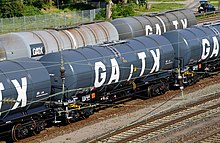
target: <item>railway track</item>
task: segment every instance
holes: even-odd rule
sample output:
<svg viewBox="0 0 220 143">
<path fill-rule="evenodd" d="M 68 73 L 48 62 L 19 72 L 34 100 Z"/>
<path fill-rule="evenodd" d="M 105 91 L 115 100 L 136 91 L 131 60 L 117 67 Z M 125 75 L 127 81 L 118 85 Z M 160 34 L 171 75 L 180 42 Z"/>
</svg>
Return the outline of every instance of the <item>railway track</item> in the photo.
<svg viewBox="0 0 220 143">
<path fill-rule="evenodd" d="M 207 119 L 208 124 L 205 125 L 201 128 L 194 128 L 193 131 L 192 131 L 181 137 L 173 139 L 177 141 L 181 141 L 185 143 L 219 143 L 220 141 L 220 123 L 217 121 L 219 121 L 219 114 L 217 115 L 212 120 L 211 118 Z M 215 122 L 216 120 L 217 122 Z"/>
<path fill-rule="evenodd" d="M 198 18 L 197 16 L 197 23 L 206 23 L 207 22 L 220 20 L 220 14 L 218 13 L 219 14 L 208 15 L 204 15 L 204 18 Z"/>
<path fill-rule="evenodd" d="M 156 140 L 160 137 L 173 131 L 178 130 L 185 127 L 190 126 L 195 123 L 200 121 L 207 117 L 213 116 L 214 115 L 220 113 L 220 94 L 218 93 L 219 94 L 214 94 L 208 97 L 209 98 L 202 99 L 194 103 L 191 103 L 186 105 L 170 111 L 145 120 L 128 126 L 126 127 L 113 132 L 106 135 L 104 135 L 93 140 L 89 141 L 89 143 L 96 143 L 94 142 L 103 143 L 123 143 L 127 142 L 131 143 L 138 142 L 136 143 L 143 142 L 147 142 Z"/>
<path fill-rule="evenodd" d="M 218 130 L 212 130 L 210 131 L 205 134 L 203 134 L 199 136 L 198 137 L 188 141 L 190 143 L 215 143 L 220 142 L 220 129 L 216 129 Z"/>
<path fill-rule="evenodd" d="M 216 141 L 220 142 L 220 129 L 218 132 L 212 135 L 207 138 L 201 140 L 198 142 L 205 143 L 212 143 Z"/>
</svg>

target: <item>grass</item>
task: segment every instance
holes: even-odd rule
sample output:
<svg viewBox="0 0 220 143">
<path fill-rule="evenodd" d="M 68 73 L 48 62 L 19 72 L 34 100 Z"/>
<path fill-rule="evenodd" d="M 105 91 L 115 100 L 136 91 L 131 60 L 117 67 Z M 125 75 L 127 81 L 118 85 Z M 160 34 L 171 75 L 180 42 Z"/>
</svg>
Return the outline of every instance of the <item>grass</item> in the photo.
<svg viewBox="0 0 220 143">
<path fill-rule="evenodd" d="M 183 1 L 187 1 L 185 0 L 151 0 L 147 2 L 152 2 L 150 1 L 155 2 L 172 2 Z"/>
<path fill-rule="evenodd" d="M 151 8 L 150 10 L 146 10 L 145 6 L 141 7 L 136 7 L 135 10 L 137 14 L 138 15 L 148 12 L 156 12 L 161 11 L 174 9 L 183 8 L 184 6 L 183 4 L 179 4 L 171 3 L 169 4 L 161 3 L 159 4 L 151 4 Z"/>
<path fill-rule="evenodd" d="M 201 15 L 196 17 L 197 19 L 201 19 L 209 17 L 213 17 L 217 15 L 215 14 L 210 14 L 208 15 Z"/>
<path fill-rule="evenodd" d="M 213 6 L 217 8 L 218 6 L 219 0 L 208 0 L 208 3 L 212 4 Z"/>
</svg>

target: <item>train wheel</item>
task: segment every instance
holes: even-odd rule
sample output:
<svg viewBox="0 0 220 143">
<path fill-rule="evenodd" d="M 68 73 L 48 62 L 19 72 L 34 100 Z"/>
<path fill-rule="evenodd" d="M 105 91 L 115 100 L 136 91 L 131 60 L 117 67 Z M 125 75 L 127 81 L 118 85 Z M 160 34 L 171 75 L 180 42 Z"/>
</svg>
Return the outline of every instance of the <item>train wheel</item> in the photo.
<svg viewBox="0 0 220 143">
<path fill-rule="evenodd" d="M 72 118 L 66 118 L 65 116 L 65 125 L 67 125 L 71 123 L 72 123 Z"/>
<path fill-rule="evenodd" d="M 33 119 L 32 118 L 33 123 L 32 124 L 32 129 L 33 127 L 32 131 L 33 135 L 40 134 L 36 132 L 37 128 L 37 122 L 36 124 L 37 121 Z"/>
<path fill-rule="evenodd" d="M 94 109 L 92 108 L 88 111 L 90 111 L 90 115 L 94 114 Z"/>
<path fill-rule="evenodd" d="M 73 123 L 75 120 L 74 116 L 75 118 L 75 116 L 73 112 L 69 112 L 69 115 L 64 117 L 64 123 L 67 125 Z"/>
<path fill-rule="evenodd" d="M 193 85 L 193 80 L 191 78 L 188 80 L 188 84 L 189 86 Z"/>
<path fill-rule="evenodd" d="M 44 121 L 42 121 L 38 120 L 37 122 L 36 120 L 36 127 L 34 131 L 32 132 L 36 135 L 37 134 L 39 134 L 43 129 L 44 131 L 45 125 Z"/>
<path fill-rule="evenodd" d="M 88 118 L 92 113 L 91 114 L 90 109 L 86 109 L 84 115 L 85 118 Z"/>
<path fill-rule="evenodd" d="M 17 140 L 21 139 L 22 135 L 21 134 L 21 129 L 22 125 L 21 124 L 17 124 L 15 125 L 14 125 L 11 131 L 11 136 L 13 141 L 19 141 Z"/>
</svg>

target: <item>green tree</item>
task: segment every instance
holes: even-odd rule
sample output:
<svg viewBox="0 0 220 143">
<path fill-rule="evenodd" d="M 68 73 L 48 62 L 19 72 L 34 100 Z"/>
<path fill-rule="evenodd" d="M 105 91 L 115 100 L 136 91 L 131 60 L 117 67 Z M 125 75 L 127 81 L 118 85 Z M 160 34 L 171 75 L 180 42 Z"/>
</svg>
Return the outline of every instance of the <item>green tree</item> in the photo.
<svg viewBox="0 0 220 143">
<path fill-rule="evenodd" d="M 113 19 L 122 17 L 133 16 L 135 15 L 134 4 L 135 3 L 128 3 L 126 4 L 115 4 L 113 5 L 111 11 L 112 9 L 112 13 L 111 18 Z M 105 19 L 106 21 L 106 9 L 104 9 L 100 11 L 96 16 L 96 20 L 103 20 Z"/>
<path fill-rule="evenodd" d="M 121 17 L 134 16 L 135 13 L 134 8 L 134 3 L 128 3 L 126 4 L 121 4 L 113 5 L 112 12 L 112 17 L 113 19 Z"/>
<path fill-rule="evenodd" d="M 52 5 L 52 0 L 24 0 L 24 5 L 37 7 L 39 10 L 45 7 L 46 6 Z"/>
<path fill-rule="evenodd" d="M 22 11 L 22 15 L 25 16 L 29 16 L 42 14 L 42 13 L 38 8 L 31 5 L 29 6 L 25 6 Z"/>
<path fill-rule="evenodd" d="M 21 0 L 1 0 L 0 3 L 0 17 L 3 18 L 15 17 L 19 17 L 22 16 L 22 11 L 24 7 L 23 1 Z"/>
<path fill-rule="evenodd" d="M 50 4 L 51 2 L 52 4 L 52 0 L 1 0 L 0 3 L 0 17 L 3 18 L 17 17 L 24 16 L 28 16 L 33 15 L 42 14 L 41 9 Z"/>
<path fill-rule="evenodd" d="M 54 0 L 55 6 L 57 6 L 57 8 L 59 8 L 63 9 L 69 7 L 70 7 L 75 4 L 76 4 L 76 1 L 78 0 Z"/>
</svg>

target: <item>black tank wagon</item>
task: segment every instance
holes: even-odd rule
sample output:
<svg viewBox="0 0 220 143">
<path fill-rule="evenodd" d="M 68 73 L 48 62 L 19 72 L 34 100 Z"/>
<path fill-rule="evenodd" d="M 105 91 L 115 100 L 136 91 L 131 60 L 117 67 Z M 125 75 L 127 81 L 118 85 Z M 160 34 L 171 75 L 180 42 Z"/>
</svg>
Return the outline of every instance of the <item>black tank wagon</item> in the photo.
<svg viewBox="0 0 220 143">
<path fill-rule="evenodd" d="M 120 81 L 126 81 L 156 72 L 160 70 L 164 70 L 171 69 L 173 65 L 173 56 L 174 58 L 173 48 L 167 39 L 159 35 L 155 36 L 153 35 L 149 37 L 140 37 L 125 43 L 118 44 L 114 45 L 92 46 L 76 50 L 69 50 L 61 52 L 51 53 L 44 56 L 40 59 L 41 63 L 47 68 L 51 76 L 52 87 L 59 87 L 53 91 L 57 91 L 61 88 L 57 85 L 61 85 L 62 81 L 59 77 L 59 73 L 60 65 L 55 64 L 60 62 L 61 55 L 65 64 L 64 68 L 66 73 L 65 86 L 68 89 L 78 89 L 82 87 L 92 87 L 97 88 L 103 86 L 107 86 L 114 83 L 120 84 Z M 52 61 L 54 65 L 49 62 L 46 61 Z"/>
<path fill-rule="evenodd" d="M 180 9 L 176 10 L 168 11 L 146 15 L 115 19 L 111 22 L 100 22 L 73 27 L 62 29 L 56 30 L 52 29 L 36 31 L 20 32 L 5 34 L 0 36 L 0 59 L 12 59 L 28 57 L 38 59 L 43 55 L 48 53 L 55 52 L 67 49 L 75 49 L 80 47 L 84 47 L 88 45 L 92 45 L 101 44 L 109 42 L 128 39 L 136 37 L 141 36 L 152 34 L 160 34 L 167 31 L 182 28 L 186 28 L 196 24 L 196 20 L 195 16 L 191 10 L 185 9 Z"/>
<path fill-rule="evenodd" d="M 4 61 L 0 62 L 0 122 L 0 127 L 1 133 L 0 137 L 11 135 L 12 139 L 16 140 L 16 138 L 23 137 L 29 134 L 30 130 L 34 132 L 38 132 L 41 128 L 41 126 L 44 122 L 43 120 L 39 121 L 41 116 L 37 116 L 41 113 L 48 111 L 48 108 L 46 107 L 44 102 L 34 102 L 38 100 L 40 101 L 47 100 L 50 94 L 51 90 L 51 86 L 50 77 L 47 70 L 43 66 L 40 62 L 30 59 L 24 58 L 26 59 L 18 59 L 15 61 Z M 16 132 L 18 127 L 23 132 Z M 22 125 L 22 123 L 26 124 L 25 129 Z M 7 129 L 11 129 L 10 132 L 7 132 Z M 36 123 L 35 119 L 38 120 Z M 38 113 L 34 115 L 33 113 Z M 34 127 L 37 126 L 37 128 Z"/>
</svg>

